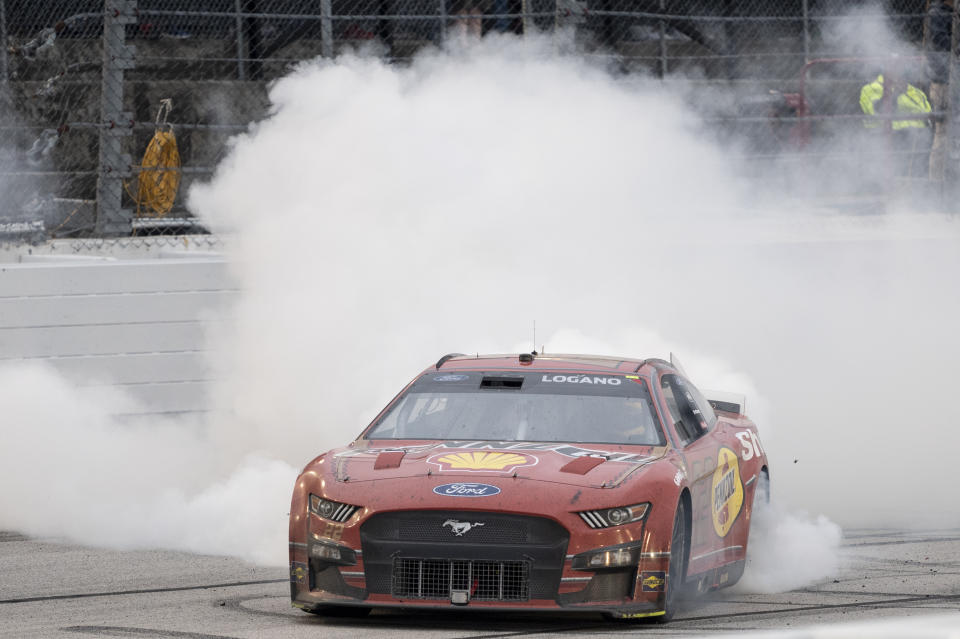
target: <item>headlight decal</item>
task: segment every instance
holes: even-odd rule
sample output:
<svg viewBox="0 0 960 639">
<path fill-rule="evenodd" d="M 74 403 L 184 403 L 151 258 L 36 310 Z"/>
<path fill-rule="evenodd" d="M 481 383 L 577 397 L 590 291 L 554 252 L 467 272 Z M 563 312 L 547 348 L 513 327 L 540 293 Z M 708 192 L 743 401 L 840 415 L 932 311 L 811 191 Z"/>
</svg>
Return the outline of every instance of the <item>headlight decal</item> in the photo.
<svg viewBox="0 0 960 639">
<path fill-rule="evenodd" d="M 649 508 L 649 502 L 635 505 L 585 511 L 581 511 L 577 513 L 588 526 L 593 529 L 599 529 L 622 525 L 642 520 L 646 515 Z"/>
<path fill-rule="evenodd" d="M 596 529 L 609 527 L 610 525 L 605 519 L 604 521 L 602 514 L 606 511 L 584 511 L 577 513 L 589 527 Z"/>
<path fill-rule="evenodd" d="M 316 495 L 310 494 L 310 510 L 321 517 L 333 521 L 342 523 L 347 521 L 359 508 L 359 506 L 324 499 Z"/>
</svg>

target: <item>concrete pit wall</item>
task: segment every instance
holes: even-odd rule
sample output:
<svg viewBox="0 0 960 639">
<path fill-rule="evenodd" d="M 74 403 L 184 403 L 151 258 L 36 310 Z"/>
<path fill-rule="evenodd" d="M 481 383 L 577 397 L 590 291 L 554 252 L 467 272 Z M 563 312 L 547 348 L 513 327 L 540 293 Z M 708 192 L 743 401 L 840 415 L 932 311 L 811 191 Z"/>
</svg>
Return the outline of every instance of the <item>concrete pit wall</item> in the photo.
<svg viewBox="0 0 960 639">
<path fill-rule="evenodd" d="M 230 283 L 225 261 L 217 256 L 180 253 L 173 257 L 160 251 L 156 258 L 125 258 L 83 255 L 21 255 L 18 262 L 0 263 L 0 365 L 25 361 L 45 362 L 80 386 L 111 385 L 119 386 L 142 404 L 136 415 L 201 413 L 209 409 L 209 392 L 212 380 L 207 358 L 206 336 L 217 329 L 217 310 L 225 308 L 237 293 Z"/>
</svg>

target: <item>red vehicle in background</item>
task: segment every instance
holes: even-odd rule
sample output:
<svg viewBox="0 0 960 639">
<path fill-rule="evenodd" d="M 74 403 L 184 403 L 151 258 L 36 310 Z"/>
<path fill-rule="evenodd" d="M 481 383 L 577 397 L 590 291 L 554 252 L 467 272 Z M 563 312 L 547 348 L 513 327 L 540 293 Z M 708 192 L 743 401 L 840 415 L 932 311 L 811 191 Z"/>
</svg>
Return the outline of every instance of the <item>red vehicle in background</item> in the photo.
<svg viewBox="0 0 960 639">
<path fill-rule="evenodd" d="M 664 360 L 522 353 L 518 355 L 447 355 L 416 377 L 352 443 L 321 454 L 308 464 L 296 481 L 291 505 L 289 539 L 292 605 L 322 615 L 364 614 L 374 607 L 477 610 L 597 611 L 618 618 L 670 618 L 676 611 L 680 595 L 734 585 L 744 570 L 754 502 L 766 494 L 769 467 L 755 426 L 743 413 L 742 401 L 707 400 L 676 366 Z"/>
</svg>

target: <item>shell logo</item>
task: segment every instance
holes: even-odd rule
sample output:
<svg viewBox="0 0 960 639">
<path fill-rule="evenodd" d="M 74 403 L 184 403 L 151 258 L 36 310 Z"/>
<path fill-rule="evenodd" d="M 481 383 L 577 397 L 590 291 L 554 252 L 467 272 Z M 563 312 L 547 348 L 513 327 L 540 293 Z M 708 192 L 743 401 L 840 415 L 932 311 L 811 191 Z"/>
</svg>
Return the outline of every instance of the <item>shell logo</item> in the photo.
<svg viewBox="0 0 960 639">
<path fill-rule="evenodd" d="M 508 452 L 465 451 L 453 453 L 447 453 L 431 457 L 428 461 L 439 466 L 443 470 L 510 472 L 517 468 L 525 466 L 531 466 L 537 463 L 538 459 L 530 455 Z"/>
<path fill-rule="evenodd" d="M 744 495 L 743 486 L 740 476 L 738 458 L 735 452 L 727 448 L 721 448 L 718 455 L 718 463 L 713 475 L 711 491 L 713 523 L 716 534 L 721 537 L 725 537 L 730 531 L 742 508 Z"/>
</svg>

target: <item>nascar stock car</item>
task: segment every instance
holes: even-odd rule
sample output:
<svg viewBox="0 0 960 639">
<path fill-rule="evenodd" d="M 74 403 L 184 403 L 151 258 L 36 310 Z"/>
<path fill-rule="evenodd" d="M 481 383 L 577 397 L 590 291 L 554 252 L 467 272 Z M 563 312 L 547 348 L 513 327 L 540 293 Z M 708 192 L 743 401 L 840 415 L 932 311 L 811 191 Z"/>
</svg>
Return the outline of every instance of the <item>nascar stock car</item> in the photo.
<svg viewBox="0 0 960 639">
<path fill-rule="evenodd" d="M 673 360 L 523 353 L 518 355 L 446 355 L 406 386 L 352 444 L 321 454 L 307 465 L 295 482 L 289 522 L 290 585 L 293 605 L 316 615 L 361 615 L 376 607 L 435 609 L 597 611 L 615 618 L 670 618 L 677 609 L 679 596 L 734 585 L 744 569 L 754 499 L 765 498 L 769 467 L 754 424 L 743 415 L 742 401 L 706 400 Z"/>
</svg>

